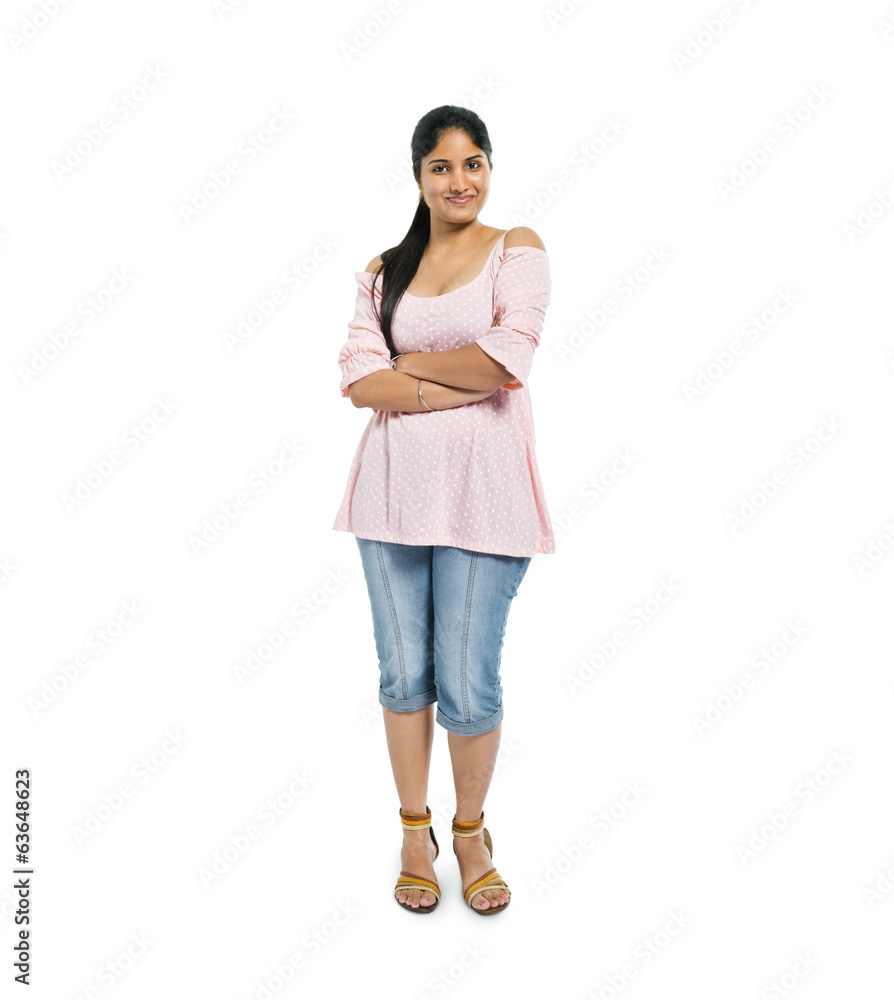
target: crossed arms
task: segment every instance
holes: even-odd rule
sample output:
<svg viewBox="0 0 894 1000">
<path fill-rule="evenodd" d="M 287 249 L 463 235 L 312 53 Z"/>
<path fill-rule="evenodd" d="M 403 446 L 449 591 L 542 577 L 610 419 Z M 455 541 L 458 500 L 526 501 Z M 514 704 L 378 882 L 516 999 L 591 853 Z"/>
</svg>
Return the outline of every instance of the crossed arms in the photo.
<svg viewBox="0 0 894 1000">
<path fill-rule="evenodd" d="M 505 367 L 487 354 L 476 342 L 465 347 L 447 351 L 415 352 L 402 355 L 395 360 L 395 370 L 377 370 L 352 383 L 348 389 L 354 407 L 369 407 L 376 410 L 394 410 L 402 412 L 415 412 L 427 410 L 418 395 L 419 378 L 423 379 L 421 387 L 426 402 L 433 409 L 446 409 L 487 398 L 499 387 L 512 380 L 513 376 Z"/>
<path fill-rule="evenodd" d="M 349 393 L 354 407 L 369 407 L 375 410 L 394 410 L 402 412 L 421 412 L 427 408 L 418 398 L 419 378 L 426 403 L 433 409 L 446 409 L 487 398 L 503 385 L 516 380 L 516 376 L 490 355 L 476 342 L 461 348 L 446 351 L 414 352 L 396 358 L 394 370 L 376 370 L 350 384 Z M 543 242 L 531 228 L 520 226 L 508 231 L 504 240 L 504 249 L 522 246 L 545 250 Z M 368 272 L 380 258 L 374 258 L 367 268 Z"/>
</svg>

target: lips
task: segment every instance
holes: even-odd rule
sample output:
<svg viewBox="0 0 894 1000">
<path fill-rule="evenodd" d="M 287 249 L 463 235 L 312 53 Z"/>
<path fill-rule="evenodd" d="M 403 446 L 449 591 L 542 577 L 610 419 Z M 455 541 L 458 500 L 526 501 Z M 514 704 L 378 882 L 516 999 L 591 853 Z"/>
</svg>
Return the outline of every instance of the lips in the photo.
<svg viewBox="0 0 894 1000">
<path fill-rule="evenodd" d="M 448 198 L 448 200 L 457 204 L 466 204 L 471 200 L 472 196 L 466 196 L 462 198 Z"/>
</svg>

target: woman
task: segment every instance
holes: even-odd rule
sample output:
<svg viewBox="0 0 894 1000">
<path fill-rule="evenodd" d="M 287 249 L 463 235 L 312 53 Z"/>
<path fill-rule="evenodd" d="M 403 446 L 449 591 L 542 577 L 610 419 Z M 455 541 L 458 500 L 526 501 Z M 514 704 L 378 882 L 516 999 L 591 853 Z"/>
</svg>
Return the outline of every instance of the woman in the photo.
<svg viewBox="0 0 894 1000">
<path fill-rule="evenodd" d="M 492 844 L 482 809 L 497 756 L 503 712 L 499 665 L 509 607 L 534 553 L 554 553 L 555 544 L 534 450 L 534 431 L 527 379 L 550 297 L 548 258 L 540 238 L 526 226 L 503 231 L 481 224 L 478 216 L 489 194 L 492 148 L 483 121 L 469 109 L 448 105 L 432 110 L 418 122 L 411 143 L 414 175 L 421 193 L 418 208 L 406 237 L 355 275 L 358 285 L 355 316 L 339 355 L 341 395 L 374 411 L 355 454 L 343 500 L 333 527 L 356 535 L 372 609 L 386 737 L 398 795 L 404 837 L 395 899 L 412 913 L 431 913 L 441 898 L 433 864 L 439 853 L 426 797 L 435 720 L 446 729 L 457 793 L 452 833 L 467 904 L 486 916 L 507 909 L 511 891 L 492 865 Z"/>
</svg>

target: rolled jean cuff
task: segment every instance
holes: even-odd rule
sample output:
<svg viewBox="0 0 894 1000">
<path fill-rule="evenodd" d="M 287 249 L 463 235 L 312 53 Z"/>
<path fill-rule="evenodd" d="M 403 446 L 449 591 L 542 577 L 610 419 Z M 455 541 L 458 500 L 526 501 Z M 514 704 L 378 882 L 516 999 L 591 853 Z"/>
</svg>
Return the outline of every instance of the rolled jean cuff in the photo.
<svg viewBox="0 0 894 1000">
<path fill-rule="evenodd" d="M 487 719 L 468 723 L 460 723 L 450 720 L 438 707 L 435 718 L 437 722 L 448 731 L 463 735 L 476 735 L 489 732 L 497 727 L 502 721 L 504 712 L 502 706 L 499 710 Z"/>
<path fill-rule="evenodd" d="M 435 688 L 407 699 L 398 699 L 385 694 L 380 686 L 379 691 L 379 702 L 385 707 L 393 711 L 404 712 L 414 711 L 423 708 L 437 700 L 437 692 Z"/>
</svg>

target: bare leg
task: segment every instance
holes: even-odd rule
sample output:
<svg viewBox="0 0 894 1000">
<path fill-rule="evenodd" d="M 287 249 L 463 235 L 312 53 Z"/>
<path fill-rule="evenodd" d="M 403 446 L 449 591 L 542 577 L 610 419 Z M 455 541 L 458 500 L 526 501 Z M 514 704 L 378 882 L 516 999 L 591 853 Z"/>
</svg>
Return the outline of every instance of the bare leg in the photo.
<svg viewBox="0 0 894 1000">
<path fill-rule="evenodd" d="M 418 710 L 410 712 L 396 712 L 383 707 L 387 744 L 401 808 L 406 812 L 426 813 L 429 771 L 434 731 L 434 703 Z M 428 828 L 417 830 L 403 828 L 403 843 L 401 853 L 401 869 L 437 882 L 432 863 L 436 850 Z M 437 900 L 431 892 L 421 889 L 401 889 L 395 893 L 397 900 L 415 907 L 432 905 Z"/>
<path fill-rule="evenodd" d="M 476 822 L 480 817 L 499 751 L 501 725 L 492 731 L 477 735 L 461 735 L 448 730 L 448 745 L 451 757 L 457 802 L 456 820 L 460 822 Z M 483 839 L 483 832 L 469 838 L 453 837 L 459 864 L 463 888 L 494 866 Z M 509 901 L 509 894 L 500 888 L 484 891 L 474 898 L 473 905 L 478 909 L 486 909 L 490 906 L 499 906 Z"/>
</svg>

